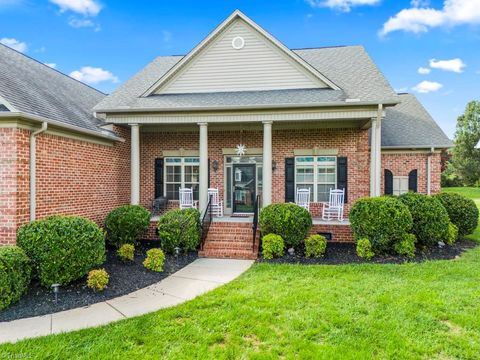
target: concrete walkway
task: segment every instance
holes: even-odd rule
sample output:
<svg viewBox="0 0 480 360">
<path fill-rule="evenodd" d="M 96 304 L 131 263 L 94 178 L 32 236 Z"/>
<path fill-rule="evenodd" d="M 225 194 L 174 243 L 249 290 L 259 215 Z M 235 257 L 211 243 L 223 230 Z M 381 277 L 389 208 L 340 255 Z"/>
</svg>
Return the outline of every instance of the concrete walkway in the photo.
<svg viewBox="0 0 480 360">
<path fill-rule="evenodd" d="M 229 282 L 237 277 L 245 271 L 252 265 L 254 261 L 246 260 L 214 259 L 201 258 L 196 260 L 172 275 L 157 283 L 126 295 L 85 307 L 73 309 L 48 315 L 22 319 L 6 322 L 0 322 L 0 343 L 13 342 L 23 339 L 71 331 L 103 325 L 115 321 L 144 314 L 182 303 Z"/>
</svg>

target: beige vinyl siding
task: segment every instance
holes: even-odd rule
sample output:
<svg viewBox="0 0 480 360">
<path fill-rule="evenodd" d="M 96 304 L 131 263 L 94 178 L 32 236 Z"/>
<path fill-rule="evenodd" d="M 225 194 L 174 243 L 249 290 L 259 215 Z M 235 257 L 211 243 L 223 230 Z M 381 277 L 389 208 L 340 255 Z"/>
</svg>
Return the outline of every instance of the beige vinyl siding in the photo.
<svg viewBox="0 0 480 360">
<path fill-rule="evenodd" d="M 186 66 L 167 83 L 156 93 L 183 93 L 206 92 L 233 91 L 260 90 L 306 88 L 323 88 L 328 86 L 317 78 L 310 74 L 297 63 L 285 54 L 261 34 L 241 19 L 237 19 L 220 34 Z M 245 40 L 245 46 L 239 50 L 232 48 L 232 40 L 239 35 Z"/>
</svg>

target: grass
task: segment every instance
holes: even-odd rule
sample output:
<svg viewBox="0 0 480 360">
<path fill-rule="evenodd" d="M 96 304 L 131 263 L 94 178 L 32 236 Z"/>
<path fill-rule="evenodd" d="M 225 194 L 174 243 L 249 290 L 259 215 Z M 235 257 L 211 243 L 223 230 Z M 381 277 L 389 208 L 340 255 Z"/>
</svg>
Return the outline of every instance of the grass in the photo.
<svg viewBox="0 0 480 360">
<path fill-rule="evenodd" d="M 480 247 L 467 252 L 459 260 L 427 262 L 419 264 L 389 265 L 372 264 L 333 266 L 313 266 L 257 264 L 236 281 L 187 303 L 165 310 L 98 328 L 26 341 L 0 347 L 0 358 L 99 359 L 123 358 L 134 359 L 210 359 L 214 358 L 225 359 L 247 358 L 256 359 L 298 358 L 311 359 L 477 359 L 480 352 Z M 471 188 L 464 193 L 480 195 Z"/>
</svg>

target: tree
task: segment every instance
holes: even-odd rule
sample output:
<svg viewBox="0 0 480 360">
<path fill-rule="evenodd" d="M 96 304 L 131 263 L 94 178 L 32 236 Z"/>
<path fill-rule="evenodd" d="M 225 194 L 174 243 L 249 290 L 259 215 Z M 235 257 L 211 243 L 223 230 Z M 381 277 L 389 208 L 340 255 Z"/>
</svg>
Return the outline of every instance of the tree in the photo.
<svg viewBox="0 0 480 360">
<path fill-rule="evenodd" d="M 457 122 L 455 136 L 455 147 L 453 151 L 453 164 L 458 174 L 463 180 L 464 184 L 469 185 L 475 184 L 480 178 L 480 149 L 476 149 L 476 146 L 480 139 L 480 101 L 472 101 L 467 104 L 464 114 L 458 117 Z"/>
</svg>

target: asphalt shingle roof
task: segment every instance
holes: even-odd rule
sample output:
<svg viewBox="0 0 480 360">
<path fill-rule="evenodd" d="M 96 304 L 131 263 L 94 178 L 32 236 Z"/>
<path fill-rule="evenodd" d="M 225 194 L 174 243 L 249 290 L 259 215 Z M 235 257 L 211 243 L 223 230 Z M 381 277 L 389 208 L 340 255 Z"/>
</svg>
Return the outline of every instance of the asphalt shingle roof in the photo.
<svg viewBox="0 0 480 360">
<path fill-rule="evenodd" d="M 340 47 L 294 50 L 298 55 L 341 88 L 341 90 L 307 89 L 231 92 L 184 94 L 169 94 L 140 97 L 144 92 L 180 60 L 184 56 L 176 56 L 158 57 L 136 75 L 110 95 L 105 98 L 94 109 L 98 111 L 123 108 L 138 109 L 152 108 L 170 110 L 178 108 L 190 107 L 194 108 L 201 107 L 266 105 L 289 104 L 314 104 L 318 103 L 343 101 L 348 98 L 363 101 L 376 101 L 380 102 L 395 100 L 397 96 L 387 81 L 372 61 L 362 46 Z"/>
<path fill-rule="evenodd" d="M 102 122 L 94 117 L 92 108 L 106 96 L 104 94 L 49 67 L 0 43 L 0 95 L 18 111 L 36 115 L 44 117 L 88 130 L 103 131 L 97 127 Z"/>
<path fill-rule="evenodd" d="M 452 146 L 453 144 L 415 96 L 411 94 L 399 94 L 401 103 L 394 107 L 390 107 L 385 110 L 386 114 L 384 121 L 382 123 L 382 147 L 391 147 L 428 148 L 432 147 L 439 148 L 447 148 Z"/>
</svg>

